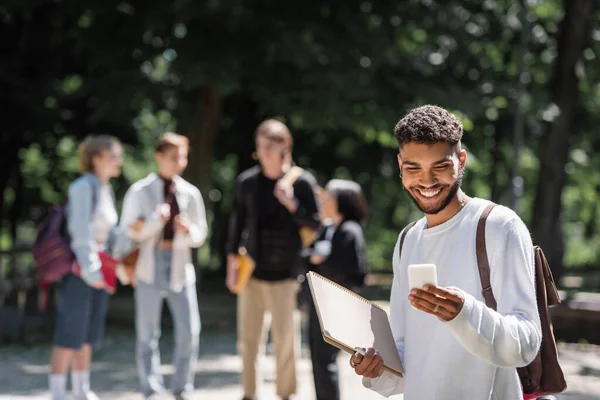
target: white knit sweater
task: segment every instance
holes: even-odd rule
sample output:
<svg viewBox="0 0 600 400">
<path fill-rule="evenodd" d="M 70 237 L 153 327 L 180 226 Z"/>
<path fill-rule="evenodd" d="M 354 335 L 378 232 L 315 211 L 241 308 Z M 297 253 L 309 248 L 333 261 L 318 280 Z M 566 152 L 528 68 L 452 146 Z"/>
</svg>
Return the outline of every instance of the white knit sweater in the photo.
<svg viewBox="0 0 600 400">
<path fill-rule="evenodd" d="M 479 217 L 489 202 L 475 197 L 453 218 L 438 226 L 427 228 L 424 217 L 407 233 L 402 252 L 402 261 L 398 257 L 398 243 L 395 249 L 393 260 L 394 278 L 391 297 L 390 314 L 392 329 L 406 373 L 403 379 L 387 373 L 376 379 L 363 378 L 363 384 L 386 397 L 404 392 L 404 400 L 513 400 L 522 399 L 521 389 L 515 367 L 527 365 L 536 356 L 541 340 L 541 327 L 536 305 L 534 282 L 534 260 L 533 247 L 529 232 L 519 217 L 509 208 L 496 206 L 486 221 L 486 243 L 491 272 L 491 284 L 498 305 L 497 312 L 486 307 L 482 294 L 475 249 L 476 228 Z M 446 323 L 433 316 L 412 308 L 407 298 L 409 291 L 407 273 L 407 265 L 433 262 L 437 267 L 439 286 L 455 286 L 465 294 L 465 303 L 457 318 Z"/>
</svg>

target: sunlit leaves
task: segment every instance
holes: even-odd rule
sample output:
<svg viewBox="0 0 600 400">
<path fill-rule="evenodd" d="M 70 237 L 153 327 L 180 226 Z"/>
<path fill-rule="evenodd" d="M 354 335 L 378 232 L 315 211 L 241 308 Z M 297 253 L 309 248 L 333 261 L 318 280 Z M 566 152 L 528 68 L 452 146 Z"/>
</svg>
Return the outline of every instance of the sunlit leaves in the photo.
<svg viewBox="0 0 600 400">
<path fill-rule="evenodd" d="M 68 95 L 73 94 L 81 88 L 83 84 L 83 78 L 79 75 L 72 75 L 67 77 L 61 82 L 60 87 L 63 92 Z"/>
</svg>

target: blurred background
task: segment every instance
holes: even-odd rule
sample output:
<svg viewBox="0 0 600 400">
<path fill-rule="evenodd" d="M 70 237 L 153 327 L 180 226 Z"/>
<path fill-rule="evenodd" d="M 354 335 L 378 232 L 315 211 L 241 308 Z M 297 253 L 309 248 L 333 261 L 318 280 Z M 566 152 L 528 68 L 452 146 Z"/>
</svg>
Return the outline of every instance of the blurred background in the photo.
<svg viewBox="0 0 600 400">
<path fill-rule="evenodd" d="M 119 206 L 127 186 L 154 170 L 153 143 L 164 131 L 176 131 L 190 137 L 192 150 L 186 178 L 200 188 L 208 211 L 209 240 L 197 253 L 199 300 L 205 341 L 228 336 L 232 343 L 208 346 L 232 357 L 230 376 L 198 372 L 199 386 L 215 388 L 209 398 L 217 398 L 217 391 L 230 386 L 238 396 L 235 350 L 235 297 L 226 292 L 224 243 L 236 174 L 253 165 L 254 129 L 265 118 L 276 117 L 288 124 L 295 138 L 294 159 L 315 174 L 321 186 L 333 177 L 354 179 L 363 186 L 371 211 L 366 231 L 370 272 L 366 296 L 384 302 L 388 296 L 392 249 L 402 226 L 421 215 L 401 189 L 396 161 L 397 145 L 392 135 L 393 126 L 410 108 L 430 102 L 456 113 L 465 126 L 464 144 L 469 154 L 464 184 L 466 192 L 510 206 L 520 214 L 548 258 L 564 302 L 552 311 L 572 394 L 600 400 L 600 388 L 594 385 L 600 370 L 600 270 L 600 157 L 600 65 L 600 5 L 595 0 L 407 0 L 403 1 L 309 0 L 298 1 L 174 0 L 161 2 L 97 0 L 4 0 L 0 2 L 0 74 L 2 130 L 0 136 L 0 344 L 0 358 L 15 362 L 0 365 L 0 398 L 17 398 L 44 390 L 48 348 L 51 337 L 52 312 L 37 312 L 37 284 L 29 250 L 39 222 L 51 205 L 65 201 L 68 184 L 78 176 L 76 145 L 90 132 L 117 135 L 126 145 L 122 177 L 114 182 Z M 110 303 L 109 340 L 97 359 L 106 360 L 106 372 L 133 361 L 133 356 L 116 362 L 115 347 L 132 339 L 132 289 L 121 287 Z M 110 395 L 128 399 L 117 390 L 135 391 L 136 376 L 130 371 L 103 388 Z"/>
</svg>

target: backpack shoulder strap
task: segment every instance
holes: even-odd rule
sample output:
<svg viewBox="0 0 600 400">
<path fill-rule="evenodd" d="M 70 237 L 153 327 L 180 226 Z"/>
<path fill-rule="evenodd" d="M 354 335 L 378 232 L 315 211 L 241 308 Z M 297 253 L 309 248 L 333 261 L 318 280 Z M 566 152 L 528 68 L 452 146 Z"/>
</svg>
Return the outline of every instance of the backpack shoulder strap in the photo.
<svg viewBox="0 0 600 400">
<path fill-rule="evenodd" d="M 485 208 L 480 217 L 478 222 L 476 234 L 476 255 L 482 289 L 482 294 L 488 307 L 496 310 L 497 304 L 492 289 L 490 279 L 490 267 L 487 253 L 485 235 L 485 225 L 487 218 L 492 210 L 497 205 L 493 203 Z"/>
<path fill-rule="evenodd" d="M 402 232 L 401 238 L 400 239 L 399 248 L 398 252 L 399 260 L 401 259 L 402 250 L 405 238 L 408 231 L 416 224 L 418 220 L 414 220 L 416 221 L 413 221 L 406 226 Z"/>
</svg>

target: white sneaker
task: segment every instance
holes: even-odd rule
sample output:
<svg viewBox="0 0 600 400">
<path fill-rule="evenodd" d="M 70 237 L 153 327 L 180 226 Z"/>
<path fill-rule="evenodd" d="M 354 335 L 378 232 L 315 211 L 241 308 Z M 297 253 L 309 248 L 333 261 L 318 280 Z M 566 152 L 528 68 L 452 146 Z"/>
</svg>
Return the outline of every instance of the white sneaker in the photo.
<svg viewBox="0 0 600 400">
<path fill-rule="evenodd" d="M 100 400 L 100 399 L 93 391 L 89 390 L 78 397 L 77 400 Z"/>
</svg>

